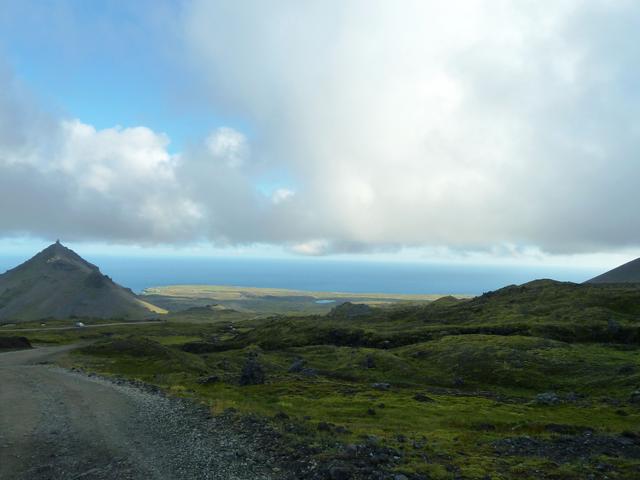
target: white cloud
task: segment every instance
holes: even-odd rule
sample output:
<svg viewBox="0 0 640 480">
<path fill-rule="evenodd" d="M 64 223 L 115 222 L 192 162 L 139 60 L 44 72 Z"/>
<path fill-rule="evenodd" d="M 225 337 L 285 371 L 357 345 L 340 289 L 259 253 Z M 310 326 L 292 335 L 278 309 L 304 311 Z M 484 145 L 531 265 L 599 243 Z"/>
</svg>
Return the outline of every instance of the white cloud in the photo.
<svg viewBox="0 0 640 480">
<path fill-rule="evenodd" d="M 242 166 L 248 157 L 249 151 L 247 140 L 243 134 L 231 128 L 226 127 L 222 127 L 217 129 L 208 136 L 205 142 L 210 154 L 217 160 L 225 162 L 227 166 L 234 168 Z"/>
<path fill-rule="evenodd" d="M 318 256 L 326 254 L 330 251 L 330 243 L 325 240 L 320 239 L 316 239 L 305 242 L 293 244 L 290 248 L 291 251 L 298 254 L 310 256 Z"/>
<path fill-rule="evenodd" d="M 385 244 L 446 245 L 461 248 L 483 248 L 510 243 L 539 246 L 547 251 L 583 251 L 639 243 L 640 221 L 620 204 L 638 203 L 636 180 L 640 171 L 635 152 L 640 139 L 636 116 L 640 102 L 633 86 L 640 73 L 633 47 L 640 10 L 636 3 L 564 0 L 552 4 L 466 0 L 446 3 L 420 0 L 406 2 L 366 1 L 307 3 L 284 1 L 275 6 L 256 1 L 239 5 L 195 0 L 189 7 L 185 29 L 195 60 L 208 80 L 213 102 L 249 119 L 263 139 L 256 154 L 286 169 L 305 184 L 288 204 L 303 219 L 314 219 L 289 234 L 311 243 L 314 238 L 329 238 L 334 245 L 359 244 L 373 248 Z"/>
<path fill-rule="evenodd" d="M 37 109 L 15 95 L 18 90 L 14 79 L 7 76 L 0 89 L 14 99 L 11 109 L 0 109 L 0 136 L 4 138 L 0 145 L 0 218 L 2 222 L 0 233 L 4 235 L 29 234 L 51 238 L 90 239 L 125 242 L 151 243 L 194 240 L 203 232 L 201 208 L 189 197 L 175 176 L 179 167 L 179 157 L 168 153 L 169 138 L 144 127 L 126 128 L 117 127 L 99 130 L 78 120 L 58 119 Z M 15 124 L 19 118 L 37 118 L 39 122 Z"/>
<path fill-rule="evenodd" d="M 286 201 L 291 198 L 295 195 L 295 191 L 285 188 L 278 188 L 272 193 L 271 197 L 271 201 L 276 205 Z"/>
<path fill-rule="evenodd" d="M 640 202 L 638 148 L 640 141 L 637 45 L 640 5 L 633 2 L 562 0 L 554 2 L 506 2 L 490 0 L 328 1 L 312 3 L 287 0 L 278 3 L 193 0 L 184 4 L 180 37 L 193 74 L 192 97 L 198 96 L 216 118 L 226 114 L 248 129 L 221 127 L 176 156 L 168 152 L 169 137 L 144 127 L 97 129 L 78 120 L 65 120 L 45 114 L 8 73 L 0 72 L 0 115 L 0 233 L 30 233 L 53 236 L 59 230 L 77 237 L 139 243 L 200 241 L 206 239 L 221 245 L 280 244 L 305 255 L 409 247 L 497 252 L 508 257 L 527 250 L 567 253 L 617 249 L 640 244 L 640 220 L 632 207 Z M 266 195 L 258 188 L 265 184 L 283 186 Z"/>
</svg>

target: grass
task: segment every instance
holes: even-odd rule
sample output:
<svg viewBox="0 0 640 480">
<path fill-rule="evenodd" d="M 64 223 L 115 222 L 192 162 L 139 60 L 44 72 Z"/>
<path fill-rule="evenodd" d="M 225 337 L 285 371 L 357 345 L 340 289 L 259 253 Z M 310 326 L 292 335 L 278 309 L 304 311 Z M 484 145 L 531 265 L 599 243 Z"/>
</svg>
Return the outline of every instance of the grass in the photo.
<svg viewBox="0 0 640 480">
<path fill-rule="evenodd" d="M 233 407 L 238 413 L 270 417 L 290 442 L 314 446 L 318 461 L 340 455 L 341 445 L 368 443 L 374 435 L 377 444 L 399 451 L 400 460 L 375 467 L 437 479 L 537 479 L 541 478 L 568 479 L 598 478 L 633 479 L 640 477 L 640 405 L 630 402 L 631 394 L 640 387 L 640 291 L 634 287 L 583 286 L 546 281 L 510 288 L 464 301 L 445 299 L 428 304 L 401 304 L 374 309 L 361 316 L 351 316 L 348 308 L 338 315 L 293 317 L 251 318 L 234 322 L 189 323 L 182 321 L 81 332 L 99 340 L 71 354 L 64 362 L 103 374 L 135 378 L 160 386 L 171 392 L 207 403 L 216 414 Z M 248 354 L 256 355 L 266 374 L 266 384 L 241 387 L 238 382 Z M 537 448 L 501 452 L 501 442 L 534 443 Z M 609 446 L 606 450 L 590 450 L 585 430 Z M 48 333 L 70 341 L 77 339 L 79 331 Z M 197 381 L 200 377 L 216 375 L 220 381 L 205 386 Z M 304 360 L 304 371 L 290 372 L 290 368 L 299 358 Z M 539 399 L 544 392 L 555 398 L 548 404 Z M 320 422 L 329 422 L 329 429 L 317 430 Z M 630 441 L 634 453 L 620 449 Z M 275 418 L 283 412 L 290 418 L 286 422 Z"/>
</svg>

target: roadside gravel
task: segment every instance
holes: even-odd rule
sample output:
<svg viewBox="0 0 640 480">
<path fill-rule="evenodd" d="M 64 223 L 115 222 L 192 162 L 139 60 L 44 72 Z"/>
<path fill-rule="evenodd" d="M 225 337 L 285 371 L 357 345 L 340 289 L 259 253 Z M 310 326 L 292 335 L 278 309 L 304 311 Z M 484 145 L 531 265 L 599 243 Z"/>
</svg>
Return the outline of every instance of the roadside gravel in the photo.
<svg viewBox="0 0 640 480">
<path fill-rule="evenodd" d="M 226 417 L 211 417 L 206 408 L 186 400 L 165 396 L 158 392 L 122 381 L 117 382 L 40 364 L 59 351 L 53 348 L 0 354 L 0 478 L 10 480 L 79 479 L 163 479 L 276 480 L 287 476 L 271 455 L 268 443 L 273 441 L 268 431 L 238 431 Z"/>
</svg>

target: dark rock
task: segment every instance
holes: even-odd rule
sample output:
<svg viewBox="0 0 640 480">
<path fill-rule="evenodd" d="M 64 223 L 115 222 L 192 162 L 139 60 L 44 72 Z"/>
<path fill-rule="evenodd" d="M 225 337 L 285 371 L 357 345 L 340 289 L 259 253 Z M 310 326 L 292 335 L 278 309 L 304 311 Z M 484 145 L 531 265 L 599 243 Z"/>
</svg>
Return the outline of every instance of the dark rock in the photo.
<svg viewBox="0 0 640 480">
<path fill-rule="evenodd" d="M 317 426 L 317 430 L 319 431 L 330 432 L 331 430 L 331 425 L 327 422 L 319 422 Z"/>
<path fill-rule="evenodd" d="M 27 349 L 33 348 L 32 347 L 29 341 L 26 337 L 0 337 L 0 350 Z"/>
<path fill-rule="evenodd" d="M 352 467 L 344 465 L 338 465 L 332 466 L 329 469 L 327 478 L 331 480 L 347 480 L 353 477 L 353 471 Z"/>
<path fill-rule="evenodd" d="M 291 417 L 284 412 L 279 412 L 273 417 L 277 420 L 287 420 Z"/>
<path fill-rule="evenodd" d="M 209 375 L 211 376 L 202 377 L 197 380 L 198 385 L 199 384 L 206 385 L 215 383 L 219 381 L 221 379 L 216 375 Z"/>
<path fill-rule="evenodd" d="M 414 400 L 418 401 L 419 402 L 425 402 L 423 403 L 430 402 L 435 402 L 435 400 L 421 393 L 416 393 L 418 394 L 414 395 Z"/>
<path fill-rule="evenodd" d="M 371 355 L 367 355 L 364 360 L 362 364 L 364 368 L 368 369 L 372 369 L 376 367 L 375 360 L 373 356 Z"/>
<path fill-rule="evenodd" d="M 576 434 L 580 429 L 580 427 L 572 426 L 573 425 L 559 424 L 552 423 L 545 425 L 545 430 L 554 433 L 566 435 L 572 434 Z"/>
<path fill-rule="evenodd" d="M 265 384 L 265 374 L 263 369 L 258 360 L 256 355 L 248 355 L 247 359 L 243 368 L 239 383 L 241 386 L 254 385 Z"/>
<path fill-rule="evenodd" d="M 640 390 L 635 390 L 637 391 L 632 392 L 630 396 L 630 402 L 636 404 L 640 404 Z"/>
<path fill-rule="evenodd" d="M 560 399 L 556 393 L 552 392 L 545 392 L 540 394 L 536 395 L 535 402 L 540 405 L 556 405 L 560 403 Z"/>
<path fill-rule="evenodd" d="M 627 375 L 634 374 L 637 370 L 635 366 L 631 364 L 627 364 L 619 368 L 617 373 L 623 375 Z"/>
<path fill-rule="evenodd" d="M 380 382 L 382 383 L 374 383 L 370 386 L 373 386 L 371 387 L 377 390 L 389 390 L 391 386 L 389 383 L 384 383 Z"/>
<path fill-rule="evenodd" d="M 358 447 L 357 445 L 349 444 L 344 447 L 344 455 L 348 458 L 353 458 L 357 457 L 358 453 Z"/>
<path fill-rule="evenodd" d="M 376 413 L 375 409 L 371 408 L 370 407 L 367 411 L 367 414 L 372 416 L 376 415 Z"/>
<path fill-rule="evenodd" d="M 615 335 L 619 333 L 621 329 L 621 325 L 614 319 L 609 319 L 607 329 L 610 334 Z"/>
<path fill-rule="evenodd" d="M 465 385 L 465 382 L 463 378 L 458 377 L 453 380 L 453 386 L 457 388 L 461 387 Z"/>
<path fill-rule="evenodd" d="M 296 358 L 291 365 L 288 370 L 289 373 L 300 373 L 303 369 L 306 363 L 305 359 L 300 358 Z"/>
<path fill-rule="evenodd" d="M 495 425 L 494 425 L 490 423 L 481 423 L 477 425 L 477 429 L 483 431 L 495 431 L 496 429 Z"/>
<path fill-rule="evenodd" d="M 221 347 L 217 344 L 209 342 L 189 342 L 182 345 L 181 349 L 186 352 L 190 353 L 199 354 L 210 353 L 220 351 Z"/>
<path fill-rule="evenodd" d="M 368 445 L 370 445 L 374 446 L 379 444 L 380 442 L 380 438 L 375 435 L 367 435 L 365 438 Z"/>
</svg>

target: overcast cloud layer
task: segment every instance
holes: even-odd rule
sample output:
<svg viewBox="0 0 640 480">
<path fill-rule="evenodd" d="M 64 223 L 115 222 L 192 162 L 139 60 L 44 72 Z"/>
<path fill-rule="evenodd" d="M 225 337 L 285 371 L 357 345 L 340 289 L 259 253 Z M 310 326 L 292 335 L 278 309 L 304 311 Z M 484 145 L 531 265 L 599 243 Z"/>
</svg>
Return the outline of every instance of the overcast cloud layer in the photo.
<svg viewBox="0 0 640 480">
<path fill-rule="evenodd" d="M 0 72 L 0 236 L 18 234 L 148 244 L 209 240 L 217 244 L 274 243 L 304 254 L 384 249 L 400 246 L 445 246 L 465 250 L 491 249 L 501 245 L 536 247 L 551 253 L 591 252 L 640 245 L 640 219 L 635 210 L 640 201 L 640 113 L 639 3 L 630 1 L 506 2 L 489 0 L 430 1 L 216 2 L 195 0 L 184 4 L 173 30 L 187 57 L 176 68 L 187 69 L 201 87 L 199 99 L 213 111 L 244 120 L 248 131 L 223 125 L 180 154 L 169 154 L 170 136 L 139 125 L 99 130 L 81 120 L 46 114 L 8 68 Z"/>
</svg>

